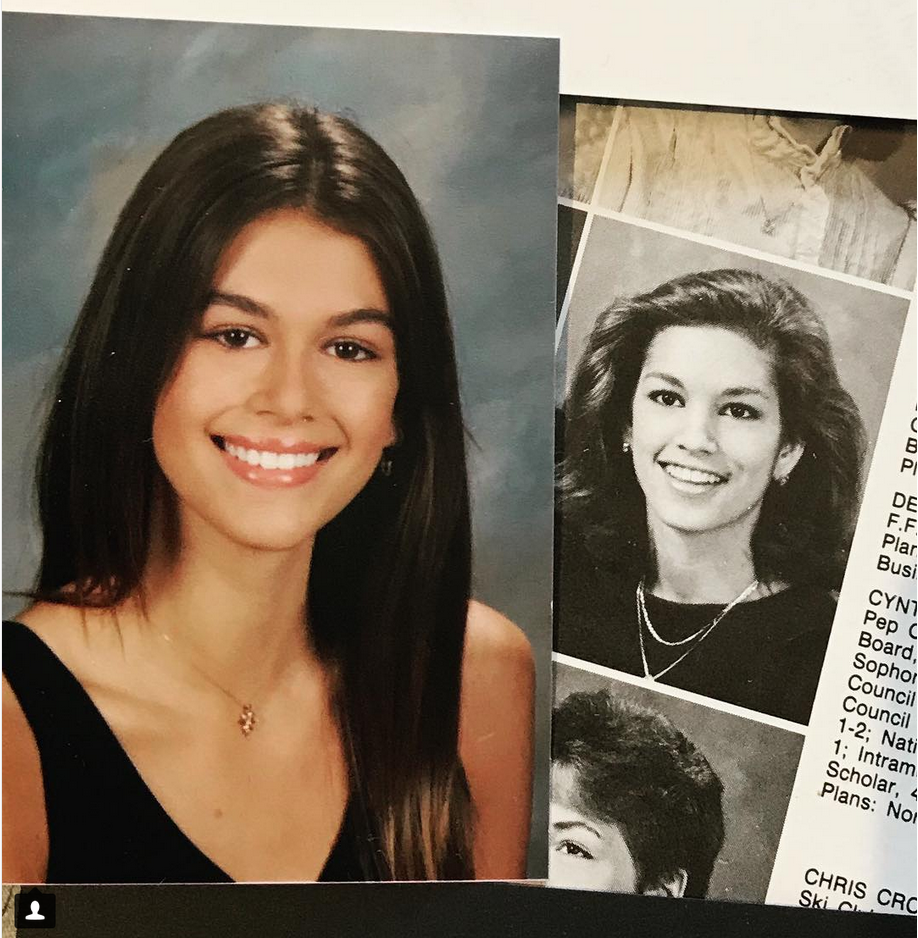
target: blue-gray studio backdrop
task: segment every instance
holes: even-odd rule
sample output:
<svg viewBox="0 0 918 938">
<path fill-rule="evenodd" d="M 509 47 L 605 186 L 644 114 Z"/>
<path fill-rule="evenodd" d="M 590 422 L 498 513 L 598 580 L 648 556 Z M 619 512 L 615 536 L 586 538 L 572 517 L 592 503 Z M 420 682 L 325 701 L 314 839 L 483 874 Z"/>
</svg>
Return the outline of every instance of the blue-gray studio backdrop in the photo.
<svg viewBox="0 0 918 938">
<path fill-rule="evenodd" d="M 550 703 L 552 496 L 552 401 L 558 73 L 558 43 L 553 40 L 174 22 L 8 13 L 3 15 L 3 580 L 6 591 L 29 587 L 40 546 L 32 518 L 32 462 L 48 378 L 75 317 L 117 212 L 145 168 L 177 132 L 218 109 L 282 96 L 350 115 L 381 143 L 401 167 L 428 215 L 442 255 L 457 340 L 465 415 L 475 443 L 470 447 L 475 541 L 475 595 L 516 621 L 530 637 L 538 662 L 537 738 L 530 876 L 546 873 L 547 763 Z M 22 602 L 6 596 L 4 612 L 14 614 Z"/>
</svg>

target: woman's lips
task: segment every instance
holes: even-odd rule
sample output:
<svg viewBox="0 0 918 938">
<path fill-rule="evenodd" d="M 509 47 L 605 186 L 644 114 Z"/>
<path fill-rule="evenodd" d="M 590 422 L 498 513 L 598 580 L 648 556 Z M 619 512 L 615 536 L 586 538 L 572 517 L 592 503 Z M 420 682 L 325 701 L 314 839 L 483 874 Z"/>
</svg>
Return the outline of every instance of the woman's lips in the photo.
<svg viewBox="0 0 918 938">
<path fill-rule="evenodd" d="M 230 469 L 239 477 L 249 482 L 266 487 L 288 487 L 309 483 L 336 452 L 336 447 L 321 447 L 305 442 L 288 443 L 278 440 L 265 440 L 253 441 L 238 437 L 225 437 L 215 436 L 213 440 Z"/>
<path fill-rule="evenodd" d="M 675 463 L 660 462 L 659 465 L 668 478 L 675 489 L 681 492 L 691 494 L 705 494 L 728 481 L 728 477 L 708 470 L 704 470 Z"/>
<path fill-rule="evenodd" d="M 726 477 L 718 473 L 689 467 L 675 463 L 661 463 L 663 470 L 674 479 L 691 483 L 712 485 L 726 481 Z"/>
</svg>

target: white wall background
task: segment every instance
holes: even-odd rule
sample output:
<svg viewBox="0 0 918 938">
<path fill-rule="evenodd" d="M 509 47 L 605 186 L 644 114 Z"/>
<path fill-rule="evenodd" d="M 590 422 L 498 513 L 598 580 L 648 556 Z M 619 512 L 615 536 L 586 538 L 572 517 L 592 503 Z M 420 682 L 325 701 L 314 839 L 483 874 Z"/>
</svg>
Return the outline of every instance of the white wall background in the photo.
<svg viewBox="0 0 918 938">
<path fill-rule="evenodd" d="M 341 4 L 318 0 L 148 0 L 8 0 L 6 10 L 389 29 L 409 29 L 561 37 L 561 93 L 687 103 L 906 118 L 916 117 L 916 4 L 911 0 L 638 0 L 390 0 L 346 0 Z"/>
</svg>

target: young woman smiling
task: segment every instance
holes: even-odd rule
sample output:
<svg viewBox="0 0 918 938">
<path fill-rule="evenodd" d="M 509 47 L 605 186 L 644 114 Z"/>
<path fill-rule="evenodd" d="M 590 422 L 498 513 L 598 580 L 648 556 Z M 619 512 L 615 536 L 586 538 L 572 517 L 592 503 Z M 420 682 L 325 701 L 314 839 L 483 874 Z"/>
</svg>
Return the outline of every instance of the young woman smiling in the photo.
<svg viewBox="0 0 918 938">
<path fill-rule="evenodd" d="M 687 275 L 612 306 L 598 318 L 566 402 L 565 457 L 560 469 L 559 648 L 562 652 L 800 723 L 808 721 L 856 514 L 864 434 L 855 403 L 839 383 L 826 330 L 801 294 L 789 286 L 740 269 Z"/>
<path fill-rule="evenodd" d="M 44 551 L 31 606 L 4 628 L 4 879 L 22 882 L 191 882 L 241 880 L 516 878 L 524 876 L 529 817 L 533 676 L 529 643 L 505 617 L 470 599 L 470 528 L 464 440 L 452 339 L 437 253 L 423 215 L 401 172 L 374 141 L 348 121 L 310 109 L 269 104 L 222 111 L 178 135 L 141 180 L 117 222 L 64 357 L 40 458 L 38 484 Z"/>
</svg>

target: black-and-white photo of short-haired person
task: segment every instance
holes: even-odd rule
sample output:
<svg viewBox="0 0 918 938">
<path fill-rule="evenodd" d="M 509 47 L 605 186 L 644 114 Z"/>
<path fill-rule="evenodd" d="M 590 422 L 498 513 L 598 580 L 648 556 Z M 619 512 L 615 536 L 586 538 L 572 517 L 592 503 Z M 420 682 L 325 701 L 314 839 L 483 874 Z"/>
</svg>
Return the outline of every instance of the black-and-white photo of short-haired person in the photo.
<svg viewBox="0 0 918 938">
<path fill-rule="evenodd" d="M 552 744 L 551 801 L 549 825 L 549 884 L 555 886 L 659 896 L 764 902 L 804 741 L 801 734 L 680 697 L 656 687 L 615 678 L 584 666 L 556 661 Z"/>
<path fill-rule="evenodd" d="M 560 542 L 558 651 L 801 724 L 807 723 L 825 652 L 857 511 L 866 438 L 858 407 L 839 379 L 826 327 L 803 294 L 788 283 L 748 270 L 727 268 L 682 275 L 642 294 L 616 299 L 596 320 L 572 379 L 564 408 L 564 458 L 559 467 Z"/>
<path fill-rule="evenodd" d="M 617 698 L 608 691 L 572 692 L 553 712 L 549 877 L 550 886 L 671 897 L 705 898 L 716 859 L 724 843 L 723 784 L 705 757 L 669 719 L 652 710 Z"/>
</svg>

